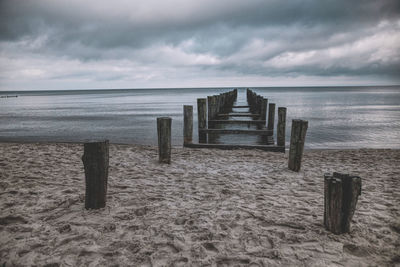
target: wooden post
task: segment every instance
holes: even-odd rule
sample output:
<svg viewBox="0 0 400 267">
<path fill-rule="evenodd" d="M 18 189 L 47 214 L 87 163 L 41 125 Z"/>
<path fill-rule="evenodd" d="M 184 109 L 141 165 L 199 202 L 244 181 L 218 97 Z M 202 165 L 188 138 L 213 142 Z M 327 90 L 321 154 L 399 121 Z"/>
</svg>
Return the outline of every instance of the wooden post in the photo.
<svg viewBox="0 0 400 267">
<path fill-rule="evenodd" d="M 212 101 L 213 97 L 211 96 L 207 96 L 207 105 L 208 113 L 207 111 L 208 119 L 208 120 L 212 120 L 213 118 L 213 106 Z"/>
<path fill-rule="evenodd" d="M 86 192 L 85 197 L 85 209 L 97 209 L 105 207 L 106 203 L 107 187 L 108 176 L 109 158 L 109 140 L 104 141 L 96 142 L 90 142 L 84 143 L 84 153 L 82 159 L 84 165 L 85 175 Z"/>
<path fill-rule="evenodd" d="M 263 120 L 266 120 L 266 117 L 268 105 L 268 99 L 264 98 L 262 99 L 261 108 L 261 118 L 259 119 Z"/>
<path fill-rule="evenodd" d="M 256 95 L 255 99 L 256 107 L 256 112 L 255 112 L 256 114 L 260 114 L 261 117 L 262 113 L 262 97 L 260 95 Z"/>
<path fill-rule="evenodd" d="M 275 112 L 275 105 L 274 103 L 270 103 L 269 105 L 268 116 L 268 124 L 267 128 L 268 130 L 272 130 L 273 132 L 274 128 L 274 124 Z"/>
<path fill-rule="evenodd" d="M 217 105 L 218 101 L 218 96 L 214 95 L 214 97 L 213 95 L 211 99 L 212 107 L 212 118 L 210 119 L 215 119 L 217 114 L 218 114 L 218 103 Z"/>
<path fill-rule="evenodd" d="M 324 174 L 324 225 L 326 229 L 336 234 L 346 233 L 350 231 L 350 224 L 355 211 L 359 195 L 361 195 L 361 178 L 357 176 L 352 176 L 348 174 L 342 174 L 333 172 L 333 175 L 328 174 Z"/>
<path fill-rule="evenodd" d="M 204 98 L 200 99 L 197 99 L 198 119 L 198 129 L 199 143 L 207 143 L 207 134 L 203 132 L 200 132 L 201 129 L 203 129 L 207 128 L 207 103 L 206 105 L 207 100 Z"/>
<path fill-rule="evenodd" d="M 278 115 L 277 134 L 277 145 L 280 146 L 285 146 L 285 142 L 286 126 L 286 110 L 288 110 L 284 107 L 278 107 Z"/>
<path fill-rule="evenodd" d="M 297 172 L 300 170 L 301 166 L 301 162 L 304 148 L 305 138 L 308 126 L 308 121 L 300 120 L 292 120 L 291 138 L 290 143 L 289 156 L 289 160 L 288 165 L 289 169 Z"/>
<path fill-rule="evenodd" d="M 193 135 L 193 106 L 188 105 L 184 105 L 184 110 L 183 108 L 184 114 L 184 126 L 183 133 L 184 141 L 184 145 L 192 143 Z"/>
<path fill-rule="evenodd" d="M 158 139 L 159 161 L 161 163 L 166 163 L 170 164 L 171 158 L 171 127 L 172 119 L 168 117 L 159 117 L 161 118 L 157 118 L 157 125 Z"/>
</svg>

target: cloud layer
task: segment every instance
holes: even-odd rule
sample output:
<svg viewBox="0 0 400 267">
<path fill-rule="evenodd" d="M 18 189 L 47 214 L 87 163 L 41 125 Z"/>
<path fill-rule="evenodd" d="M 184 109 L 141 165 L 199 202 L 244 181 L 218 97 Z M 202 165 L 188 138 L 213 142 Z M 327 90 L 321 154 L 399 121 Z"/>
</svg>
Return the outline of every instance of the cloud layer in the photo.
<svg viewBox="0 0 400 267">
<path fill-rule="evenodd" d="M 308 85 L 400 84 L 400 2 L 396 0 L 332 1 L 301 0 L 285 1 L 248 0 L 192 1 L 184 0 L 162 1 L 155 0 L 139 1 L 120 0 L 116 1 L 0 0 L 0 90 L 37 89 L 118 88 L 163 87 Z"/>
</svg>

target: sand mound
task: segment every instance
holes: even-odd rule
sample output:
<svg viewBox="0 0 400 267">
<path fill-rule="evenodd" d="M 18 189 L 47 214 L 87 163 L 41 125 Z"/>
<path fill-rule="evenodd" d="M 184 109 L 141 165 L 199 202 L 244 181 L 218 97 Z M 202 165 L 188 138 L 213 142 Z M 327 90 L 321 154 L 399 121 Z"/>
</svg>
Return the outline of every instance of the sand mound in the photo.
<svg viewBox="0 0 400 267">
<path fill-rule="evenodd" d="M 400 150 L 306 151 L 302 171 L 297 173 L 287 170 L 287 155 L 257 151 L 235 151 L 201 150 L 177 148 L 173 150 L 172 165 L 157 164 L 157 151 L 154 147 L 131 145 L 111 145 L 107 207 L 100 210 L 84 210 L 84 173 L 81 159 L 83 147 L 75 144 L 0 144 L 0 265 L 95 266 L 255 266 L 300 265 L 312 266 L 393 265 L 400 264 L 400 179 Z M 323 173 L 334 171 L 348 172 L 363 177 L 363 188 L 353 220 L 351 233 L 338 236 L 325 231 L 323 225 Z"/>
</svg>

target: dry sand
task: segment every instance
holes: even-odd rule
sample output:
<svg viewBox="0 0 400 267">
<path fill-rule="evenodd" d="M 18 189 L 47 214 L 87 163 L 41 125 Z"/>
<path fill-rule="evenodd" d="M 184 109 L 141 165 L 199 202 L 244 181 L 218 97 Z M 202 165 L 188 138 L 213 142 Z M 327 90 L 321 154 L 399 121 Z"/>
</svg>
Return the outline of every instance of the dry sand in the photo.
<svg viewBox="0 0 400 267">
<path fill-rule="evenodd" d="M 131 145 L 111 145 L 107 207 L 100 210 L 84 210 L 84 173 L 81 158 L 83 147 L 76 144 L 19 144 L 1 143 L 0 148 L 0 266 L 36 265 L 41 266 L 176 266 L 363 266 L 395 266 L 400 264 L 400 192 L 400 150 L 382 150 L 306 151 L 301 172 L 297 173 L 287 170 L 287 154 L 243 150 L 229 151 L 174 148 L 172 165 L 157 164 L 157 151 L 155 147 Z M 363 187 L 354 217 L 351 234 L 335 235 L 326 231 L 323 226 L 323 173 L 334 171 L 349 172 L 362 177 Z"/>
</svg>

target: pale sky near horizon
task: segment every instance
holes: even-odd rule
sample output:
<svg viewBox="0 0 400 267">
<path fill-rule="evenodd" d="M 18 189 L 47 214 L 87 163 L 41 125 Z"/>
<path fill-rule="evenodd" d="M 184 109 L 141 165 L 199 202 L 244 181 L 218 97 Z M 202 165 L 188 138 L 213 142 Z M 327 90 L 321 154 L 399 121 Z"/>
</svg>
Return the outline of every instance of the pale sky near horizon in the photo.
<svg viewBox="0 0 400 267">
<path fill-rule="evenodd" d="M 201 1 L 185 0 L 160 1 L 118 0 L 110 1 L 82 0 L 0 0 L 0 90 L 25 90 L 134 88 L 278 86 L 400 85 L 400 0 L 365 0 L 361 1 L 335 0 L 295 0 L 289 1 L 267 0 L 205 0 Z"/>
</svg>

